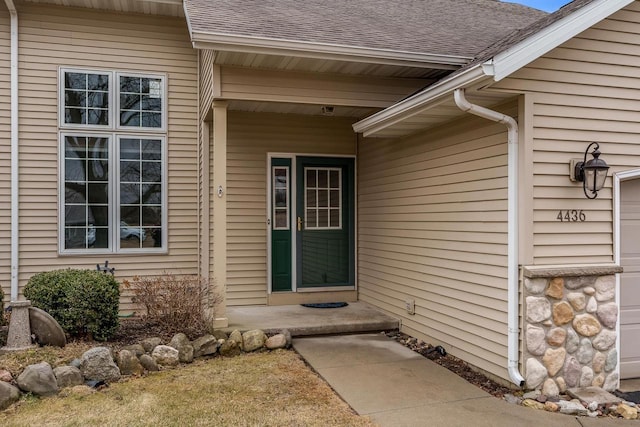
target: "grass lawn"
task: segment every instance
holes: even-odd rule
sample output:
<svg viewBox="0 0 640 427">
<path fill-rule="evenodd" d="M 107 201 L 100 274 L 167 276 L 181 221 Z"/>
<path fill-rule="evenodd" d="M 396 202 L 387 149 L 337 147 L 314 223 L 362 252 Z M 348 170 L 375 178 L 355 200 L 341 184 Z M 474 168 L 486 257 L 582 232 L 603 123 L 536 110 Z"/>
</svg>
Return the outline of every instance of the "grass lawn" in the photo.
<svg viewBox="0 0 640 427">
<path fill-rule="evenodd" d="M 32 397 L 23 398 L 17 405 L 0 414 L 0 426 L 138 426 L 151 425 L 174 426 L 374 426 L 367 418 L 356 415 L 304 362 L 294 351 L 279 350 L 271 352 L 245 354 L 232 358 L 218 358 L 197 361 L 192 364 L 150 375 L 144 378 L 132 378 L 112 385 L 103 390 L 87 395 L 85 386 L 76 391 L 64 390 L 59 396 L 41 399 Z"/>
</svg>

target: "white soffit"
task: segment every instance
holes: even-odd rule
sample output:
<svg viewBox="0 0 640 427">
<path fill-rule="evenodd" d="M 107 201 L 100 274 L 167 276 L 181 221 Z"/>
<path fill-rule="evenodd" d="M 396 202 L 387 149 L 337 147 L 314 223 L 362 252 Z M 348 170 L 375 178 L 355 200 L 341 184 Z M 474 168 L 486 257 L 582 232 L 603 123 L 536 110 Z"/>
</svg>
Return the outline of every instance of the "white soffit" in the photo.
<svg viewBox="0 0 640 427">
<path fill-rule="evenodd" d="M 22 0 L 29 3 L 48 4 L 62 6 L 106 10 L 127 13 L 136 13 L 154 15 L 180 17 L 184 17 L 184 13 L 182 0 Z"/>
</svg>

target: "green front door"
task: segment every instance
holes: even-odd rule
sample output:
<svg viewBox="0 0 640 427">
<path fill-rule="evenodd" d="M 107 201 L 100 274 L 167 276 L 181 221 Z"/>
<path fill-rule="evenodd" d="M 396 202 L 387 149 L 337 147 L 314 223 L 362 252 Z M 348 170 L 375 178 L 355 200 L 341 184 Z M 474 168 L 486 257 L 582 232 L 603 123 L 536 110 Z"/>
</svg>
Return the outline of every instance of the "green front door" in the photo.
<svg viewBox="0 0 640 427">
<path fill-rule="evenodd" d="M 354 159 L 347 158 L 298 157 L 296 163 L 296 284 L 298 289 L 343 286 L 353 286 L 355 277 L 354 262 L 355 245 L 354 238 Z"/>
<path fill-rule="evenodd" d="M 271 209 L 269 222 L 271 237 L 271 288 L 273 292 L 283 292 L 313 288 L 355 286 L 355 276 L 354 199 L 355 195 L 354 176 L 354 158 L 305 157 L 272 158 L 270 166 Z"/>
</svg>

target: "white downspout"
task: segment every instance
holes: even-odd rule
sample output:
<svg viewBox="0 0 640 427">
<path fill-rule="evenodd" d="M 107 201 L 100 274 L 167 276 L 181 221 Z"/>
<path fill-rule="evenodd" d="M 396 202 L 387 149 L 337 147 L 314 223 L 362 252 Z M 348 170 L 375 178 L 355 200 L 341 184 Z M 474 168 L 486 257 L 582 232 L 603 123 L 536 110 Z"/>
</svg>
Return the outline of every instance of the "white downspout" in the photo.
<svg viewBox="0 0 640 427">
<path fill-rule="evenodd" d="M 518 125 L 515 119 L 506 115 L 469 102 L 466 98 L 464 89 L 456 89 L 454 93 L 454 99 L 457 106 L 462 110 L 489 120 L 507 125 L 508 133 L 508 260 L 508 372 L 512 382 L 520 387 L 524 386 L 525 381 L 518 368 L 519 354 L 519 302 L 518 298 L 519 292 L 518 269 L 518 220 L 519 216 L 518 209 Z"/>
<path fill-rule="evenodd" d="M 19 109 L 18 92 L 18 15 L 13 0 L 5 0 L 10 16 L 11 21 L 10 26 L 11 30 L 10 49 L 10 65 L 11 75 L 10 79 L 11 119 L 10 127 L 11 137 L 11 248 L 11 301 L 18 301 L 19 233 L 18 227 L 19 221 L 19 199 L 19 185 L 18 152 L 19 147 L 18 140 L 18 113 Z"/>
</svg>

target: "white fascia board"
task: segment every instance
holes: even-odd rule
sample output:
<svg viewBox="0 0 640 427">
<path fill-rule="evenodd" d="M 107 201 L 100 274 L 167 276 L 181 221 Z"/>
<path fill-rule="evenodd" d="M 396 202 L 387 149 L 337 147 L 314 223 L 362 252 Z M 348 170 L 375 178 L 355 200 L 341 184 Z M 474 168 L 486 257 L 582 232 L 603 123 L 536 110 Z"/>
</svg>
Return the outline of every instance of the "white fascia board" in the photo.
<svg viewBox="0 0 640 427">
<path fill-rule="evenodd" d="M 466 87 L 483 79 L 490 77 L 486 72 L 486 67 L 482 64 L 478 64 L 461 73 L 438 83 L 426 90 L 410 97 L 391 106 L 384 110 L 355 123 L 352 127 L 356 133 L 361 133 L 365 136 L 372 136 L 377 132 L 402 121 L 423 111 L 438 105 L 443 102 L 442 98 L 448 96 L 456 89 Z"/>
<path fill-rule="evenodd" d="M 495 81 L 499 81 L 572 38 L 626 6 L 630 4 L 635 0 L 597 0 L 572 13 L 508 49 L 494 56 L 493 60 L 494 76 Z"/>
<path fill-rule="evenodd" d="M 210 33 L 194 31 L 188 26 L 194 48 L 239 52 L 299 56 L 326 59 L 348 60 L 361 62 L 396 65 L 453 70 L 458 69 L 473 58 L 453 55 L 444 55 L 350 46 L 325 43 L 320 43 L 292 40 Z"/>
</svg>

